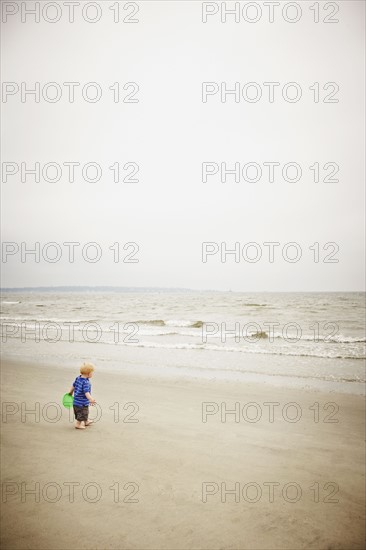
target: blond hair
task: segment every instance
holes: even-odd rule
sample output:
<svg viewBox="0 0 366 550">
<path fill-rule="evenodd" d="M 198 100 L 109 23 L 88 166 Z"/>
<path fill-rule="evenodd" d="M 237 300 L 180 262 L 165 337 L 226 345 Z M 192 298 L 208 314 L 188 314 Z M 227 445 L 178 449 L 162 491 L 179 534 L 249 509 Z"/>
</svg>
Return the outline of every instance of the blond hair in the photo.
<svg viewBox="0 0 366 550">
<path fill-rule="evenodd" d="M 80 373 L 84 375 L 88 375 L 95 370 L 95 367 L 91 364 L 87 363 L 84 363 L 80 368 Z"/>
</svg>

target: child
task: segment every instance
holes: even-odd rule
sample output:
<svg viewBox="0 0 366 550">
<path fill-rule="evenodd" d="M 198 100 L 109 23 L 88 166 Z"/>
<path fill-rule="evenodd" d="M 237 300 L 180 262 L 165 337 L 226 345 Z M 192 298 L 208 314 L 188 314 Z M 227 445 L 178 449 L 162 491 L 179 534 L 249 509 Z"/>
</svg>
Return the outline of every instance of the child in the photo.
<svg viewBox="0 0 366 550">
<path fill-rule="evenodd" d="M 94 371 L 94 365 L 84 363 L 80 369 L 80 376 L 77 377 L 69 391 L 70 396 L 74 394 L 74 399 L 73 408 L 76 421 L 75 428 L 78 429 L 85 429 L 85 427 L 91 425 L 93 421 L 88 419 L 89 409 L 89 404 L 93 405 L 97 402 L 91 397 L 91 384 L 89 380 L 92 376 Z"/>
</svg>

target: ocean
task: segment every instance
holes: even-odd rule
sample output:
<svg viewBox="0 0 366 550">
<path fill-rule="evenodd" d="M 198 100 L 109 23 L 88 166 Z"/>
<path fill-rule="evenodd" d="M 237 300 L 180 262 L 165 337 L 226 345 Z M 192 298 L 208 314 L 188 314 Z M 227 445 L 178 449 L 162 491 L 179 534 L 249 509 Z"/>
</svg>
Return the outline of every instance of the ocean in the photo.
<svg viewBox="0 0 366 550">
<path fill-rule="evenodd" d="M 117 369 L 154 376 L 187 376 L 198 378 L 247 380 L 285 386 L 299 386 L 363 394 L 365 378 L 365 293 L 253 293 L 175 290 L 101 290 L 95 289 L 64 291 L 50 289 L 46 291 L 12 290 L 2 292 L 1 309 L 2 357 L 54 365 L 61 364 L 76 368 L 84 361 L 90 361 L 102 368 Z"/>
</svg>

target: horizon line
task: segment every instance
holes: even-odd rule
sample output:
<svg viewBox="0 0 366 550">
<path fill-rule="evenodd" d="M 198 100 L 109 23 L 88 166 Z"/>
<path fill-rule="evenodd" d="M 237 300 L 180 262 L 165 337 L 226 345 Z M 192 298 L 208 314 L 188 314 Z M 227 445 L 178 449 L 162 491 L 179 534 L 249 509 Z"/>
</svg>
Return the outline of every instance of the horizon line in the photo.
<svg viewBox="0 0 366 550">
<path fill-rule="evenodd" d="M 99 285 L 92 286 L 88 285 L 58 285 L 54 286 L 42 286 L 6 287 L 0 287 L 0 292 L 19 291 L 42 291 L 57 290 L 99 290 L 142 291 L 173 291 L 196 292 L 222 292 L 245 293 L 365 293 L 366 290 L 300 290 L 283 291 L 265 290 L 235 290 L 229 289 L 225 290 L 213 289 L 196 289 L 184 287 L 165 287 L 143 286 L 139 287 L 129 286 Z"/>
</svg>

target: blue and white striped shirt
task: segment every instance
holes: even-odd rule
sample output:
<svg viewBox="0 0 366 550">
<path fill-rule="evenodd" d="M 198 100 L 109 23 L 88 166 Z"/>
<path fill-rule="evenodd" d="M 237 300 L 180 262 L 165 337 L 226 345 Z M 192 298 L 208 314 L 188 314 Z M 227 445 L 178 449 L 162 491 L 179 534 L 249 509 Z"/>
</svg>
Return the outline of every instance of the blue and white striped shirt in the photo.
<svg viewBox="0 0 366 550">
<path fill-rule="evenodd" d="M 73 384 L 74 390 L 74 405 L 79 407 L 88 406 L 90 401 L 86 398 L 85 393 L 91 392 L 91 384 L 88 378 L 83 378 L 80 374 L 75 380 Z"/>
</svg>

